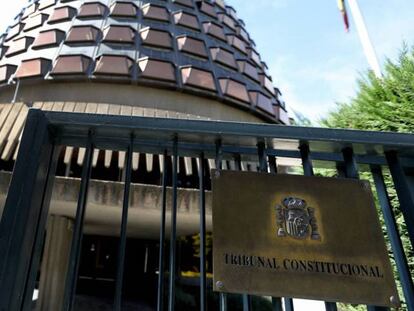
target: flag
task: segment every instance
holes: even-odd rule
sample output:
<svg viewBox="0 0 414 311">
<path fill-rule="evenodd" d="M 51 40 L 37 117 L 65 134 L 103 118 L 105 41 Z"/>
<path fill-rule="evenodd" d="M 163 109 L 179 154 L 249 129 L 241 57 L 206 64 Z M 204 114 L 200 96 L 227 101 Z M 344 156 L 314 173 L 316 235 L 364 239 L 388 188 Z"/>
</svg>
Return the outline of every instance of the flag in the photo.
<svg viewBox="0 0 414 311">
<path fill-rule="evenodd" d="M 338 6 L 341 13 L 342 14 L 345 26 L 345 30 L 348 32 L 350 27 L 349 22 L 347 11 L 346 9 L 345 0 L 338 0 Z"/>
</svg>

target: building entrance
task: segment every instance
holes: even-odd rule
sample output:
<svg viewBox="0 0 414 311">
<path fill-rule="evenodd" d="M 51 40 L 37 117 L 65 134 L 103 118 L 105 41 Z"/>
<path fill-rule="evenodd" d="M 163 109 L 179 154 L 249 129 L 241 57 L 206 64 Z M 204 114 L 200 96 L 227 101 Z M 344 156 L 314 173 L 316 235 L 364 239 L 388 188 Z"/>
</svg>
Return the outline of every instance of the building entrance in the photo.
<svg viewBox="0 0 414 311">
<path fill-rule="evenodd" d="M 119 238 L 87 235 L 83 240 L 76 297 L 75 298 L 75 310 L 83 311 L 104 310 L 112 310 L 113 300 L 116 284 L 117 262 L 117 258 Z M 158 271 L 157 263 L 158 259 L 158 246 L 156 242 L 136 239 L 127 239 L 123 288 L 123 310 L 156 310 L 156 302 Z"/>
</svg>

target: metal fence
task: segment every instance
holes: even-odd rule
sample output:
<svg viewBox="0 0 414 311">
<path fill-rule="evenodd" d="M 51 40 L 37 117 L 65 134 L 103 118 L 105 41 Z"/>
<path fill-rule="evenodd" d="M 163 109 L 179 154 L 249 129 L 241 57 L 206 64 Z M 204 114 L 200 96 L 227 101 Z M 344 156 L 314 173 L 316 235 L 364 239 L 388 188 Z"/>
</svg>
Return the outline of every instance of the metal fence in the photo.
<svg viewBox="0 0 414 311">
<path fill-rule="evenodd" d="M 158 310 L 175 310 L 177 270 L 177 175 L 179 157 L 190 157 L 198 159 L 200 219 L 200 310 L 206 310 L 208 284 L 206 274 L 206 232 L 205 195 L 208 173 L 206 164 L 214 160 L 216 168 L 221 169 L 224 161 L 235 161 L 235 169 L 240 169 L 244 161 L 258 162 L 258 170 L 274 174 L 278 173 L 277 159 L 301 159 L 304 175 L 314 175 L 314 166 L 326 165 L 335 168 L 341 177 L 358 179 L 360 170 L 369 171 L 373 177 L 380 205 L 408 310 L 414 310 L 414 290 L 412 276 L 398 230 L 383 173 L 385 169 L 391 173 L 412 248 L 414 244 L 414 185 L 411 175 L 414 164 L 414 135 L 402 134 L 238 123 L 117 116 L 48 112 L 33 109 L 29 113 L 4 210 L 0 228 L 0 311 L 31 310 L 32 297 L 40 261 L 52 188 L 59 154 L 62 146 L 86 147 L 75 221 L 65 289 L 63 310 L 72 310 L 75 296 L 83 231 L 83 222 L 88 196 L 88 186 L 91 174 L 94 149 L 123 151 L 127 153 L 124 178 L 124 194 L 115 293 L 114 310 L 121 310 L 122 291 L 132 160 L 133 151 L 163 155 L 163 175 L 159 259 Z M 172 159 L 172 194 L 170 243 L 168 251 L 166 243 L 167 180 L 167 164 L 168 159 Z M 272 298 L 274 310 L 282 310 L 282 301 L 286 311 L 293 310 L 293 303 L 291 298 Z M 250 295 L 242 295 L 243 310 L 252 310 Z M 226 294 L 220 294 L 220 310 L 227 310 Z M 336 310 L 336 303 L 325 302 L 326 310 Z M 382 307 L 368 306 L 368 310 L 387 310 Z M 169 267 L 163 262 L 169 252 Z M 163 278 L 168 278 L 168 286 L 164 286 Z"/>
</svg>

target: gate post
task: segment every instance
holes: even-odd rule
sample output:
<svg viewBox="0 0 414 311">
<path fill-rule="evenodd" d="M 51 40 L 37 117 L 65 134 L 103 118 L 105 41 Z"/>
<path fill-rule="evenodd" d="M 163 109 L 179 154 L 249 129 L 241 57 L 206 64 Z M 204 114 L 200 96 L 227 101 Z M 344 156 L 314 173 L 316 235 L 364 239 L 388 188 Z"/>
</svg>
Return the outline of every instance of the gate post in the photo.
<svg viewBox="0 0 414 311">
<path fill-rule="evenodd" d="M 48 127 L 48 121 L 43 112 L 39 110 L 30 110 L 27 119 L 7 198 L 0 226 L 0 311 L 21 310 L 28 308 L 31 303 L 38 268 L 45 229 L 57 159 L 55 150 Z"/>
</svg>

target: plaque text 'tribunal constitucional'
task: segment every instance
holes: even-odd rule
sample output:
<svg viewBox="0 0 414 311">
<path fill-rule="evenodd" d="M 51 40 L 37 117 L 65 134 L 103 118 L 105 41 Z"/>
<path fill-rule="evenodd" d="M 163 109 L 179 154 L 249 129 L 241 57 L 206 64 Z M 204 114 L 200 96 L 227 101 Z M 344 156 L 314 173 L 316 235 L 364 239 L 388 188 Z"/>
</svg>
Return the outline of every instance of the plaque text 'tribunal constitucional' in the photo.
<svg viewBox="0 0 414 311">
<path fill-rule="evenodd" d="M 261 256 L 247 255 L 239 255 L 224 253 L 224 263 L 227 265 L 231 265 L 249 268 L 258 268 L 269 269 L 279 271 L 283 271 L 303 273 L 318 273 L 342 276 L 376 278 L 384 278 L 383 274 L 378 266 L 374 266 L 361 264 L 330 262 L 283 258 L 285 259 L 270 258 Z"/>
<path fill-rule="evenodd" d="M 299 298 L 397 308 L 400 303 L 398 293 L 375 202 L 369 183 L 365 181 L 348 179 L 250 172 L 224 171 L 212 171 L 213 211 L 213 290 L 224 293 L 247 294 L 262 296 Z"/>
</svg>

